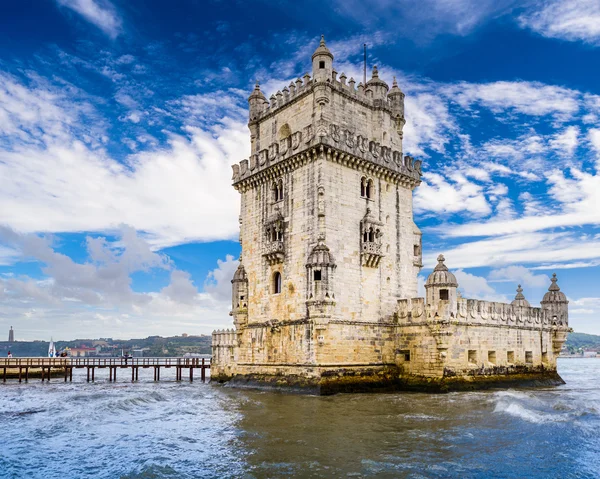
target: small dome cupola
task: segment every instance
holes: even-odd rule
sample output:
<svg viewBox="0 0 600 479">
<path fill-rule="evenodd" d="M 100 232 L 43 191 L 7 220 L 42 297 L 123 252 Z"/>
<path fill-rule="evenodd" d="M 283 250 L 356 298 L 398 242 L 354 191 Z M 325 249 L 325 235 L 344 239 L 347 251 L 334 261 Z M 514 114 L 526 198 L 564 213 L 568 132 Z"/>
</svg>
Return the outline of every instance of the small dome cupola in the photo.
<svg viewBox="0 0 600 479">
<path fill-rule="evenodd" d="M 437 259 L 438 263 L 427 279 L 425 284 L 426 292 L 426 301 L 428 305 L 436 306 L 439 301 L 448 301 L 449 308 L 446 310 L 455 317 L 457 309 L 457 293 L 458 283 L 454 274 L 450 272 L 444 262 L 445 260 L 444 256 L 440 254 Z"/>
<path fill-rule="evenodd" d="M 544 296 L 541 304 L 548 303 L 563 304 L 567 304 L 568 302 L 565 294 L 559 290 L 560 288 L 557 283 L 557 276 L 555 272 L 551 280 L 551 284 L 547 292 Z"/>
<path fill-rule="evenodd" d="M 425 286 L 426 288 L 430 288 L 435 286 L 440 287 L 452 287 L 456 288 L 458 285 L 455 275 L 449 271 L 447 266 L 445 264 L 445 260 L 444 255 L 440 254 L 437 259 L 438 263 L 432 272 L 427 279 Z"/>
<path fill-rule="evenodd" d="M 374 66 L 372 72 L 372 78 L 367 82 L 365 91 L 371 91 L 374 99 L 385 99 L 388 93 L 389 87 L 386 82 L 379 78 L 377 66 Z"/>
<path fill-rule="evenodd" d="M 530 303 L 528 302 L 523 294 L 523 290 L 520 284 L 519 283 L 517 290 L 517 294 L 511 304 L 516 307 L 525 307 L 529 308 L 530 307 Z"/>
<path fill-rule="evenodd" d="M 331 81 L 332 77 L 334 56 L 327 47 L 325 43 L 324 35 L 322 34 L 319 47 L 315 51 L 312 56 L 313 75 L 314 81 Z"/>
</svg>

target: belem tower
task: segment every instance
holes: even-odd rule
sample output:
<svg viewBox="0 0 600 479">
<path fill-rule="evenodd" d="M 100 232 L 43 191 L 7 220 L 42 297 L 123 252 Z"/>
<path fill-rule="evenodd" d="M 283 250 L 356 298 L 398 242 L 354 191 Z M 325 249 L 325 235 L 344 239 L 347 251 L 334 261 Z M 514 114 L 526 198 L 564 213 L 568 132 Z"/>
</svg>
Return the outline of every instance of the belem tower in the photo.
<svg viewBox="0 0 600 479">
<path fill-rule="evenodd" d="M 233 330 L 215 331 L 212 337 L 212 380 L 242 385 L 268 385 L 306 389 L 323 395 L 341 391 L 415 389 L 437 391 L 507 385 L 522 382 L 542 384 L 563 383 L 556 370 L 556 359 L 568 334 L 568 302 L 554 278 L 539 308 L 531 307 L 520 288 L 511 305 L 461 298 L 455 276 L 449 271 L 442 254 L 426 282 L 426 298 L 417 297 L 417 277 L 422 265 L 422 234 L 413 220 L 412 197 L 421 180 L 421 161 L 403 155 L 404 96 L 395 79 L 391 89 L 378 75 L 376 66 L 365 85 L 334 71 L 333 57 L 323 38 L 312 56 L 312 78 L 307 74 L 267 99 L 257 84 L 248 100 L 251 156 L 233 167 L 233 185 L 241 195 L 240 238 L 242 249 L 241 261 L 232 281 L 232 304 Z"/>
</svg>

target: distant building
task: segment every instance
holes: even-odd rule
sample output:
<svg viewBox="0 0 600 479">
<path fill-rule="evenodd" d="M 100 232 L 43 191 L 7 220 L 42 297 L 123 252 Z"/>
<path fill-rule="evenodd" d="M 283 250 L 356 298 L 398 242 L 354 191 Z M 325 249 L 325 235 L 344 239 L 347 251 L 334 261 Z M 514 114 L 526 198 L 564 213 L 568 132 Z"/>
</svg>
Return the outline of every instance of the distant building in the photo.
<svg viewBox="0 0 600 479">
<path fill-rule="evenodd" d="M 97 348 L 82 346 L 78 348 L 72 348 L 70 349 L 71 357 L 84 357 L 97 354 Z"/>
<path fill-rule="evenodd" d="M 15 342 L 14 335 L 13 327 L 11 326 L 9 331 L 8 342 L 12 343 Z"/>
<path fill-rule="evenodd" d="M 183 338 L 187 338 L 188 336 L 188 334 L 186 333 L 182 333 L 181 337 Z"/>
</svg>

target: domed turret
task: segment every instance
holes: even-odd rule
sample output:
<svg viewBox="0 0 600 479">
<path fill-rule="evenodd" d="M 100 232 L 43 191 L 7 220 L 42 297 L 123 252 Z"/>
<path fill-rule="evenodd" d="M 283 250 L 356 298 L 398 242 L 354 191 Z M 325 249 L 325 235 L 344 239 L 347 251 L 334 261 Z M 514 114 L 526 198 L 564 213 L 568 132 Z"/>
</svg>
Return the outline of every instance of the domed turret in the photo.
<svg viewBox="0 0 600 479">
<path fill-rule="evenodd" d="M 260 88 L 259 82 L 256 81 L 255 87 L 250 95 L 248 99 L 249 107 L 249 117 L 250 121 L 254 120 L 258 114 L 264 110 L 267 100 Z"/>
<path fill-rule="evenodd" d="M 545 294 L 541 303 L 568 303 L 566 296 L 563 292 L 560 291 L 560 288 L 557 283 L 557 276 L 555 272 L 551 280 L 551 284 L 549 288 L 547 293 Z"/>
<path fill-rule="evenodd" d="M 308 279 L 308 300 L 331 300 L 334 298 L 333 287 L 333 274 L 336 267 L 335 260 L 329 249 L 321 238 L 318 243 L 312 250 L 307 260 L 306 266 L 307 270 Z"/>
<path fill-rule="evenodd" d="M 519 283 L 517 290 L 517 294 L 511 304 L 516 307 L 530 307 L 530 303 L 528 302 L 523 294 L 523 289 L 522 289 L 520 284 Z"/>
<path fill-rule="evenodd" d="M 388 93 L 389 87 L 386 82 L 379 78 L 377 66 L 373 66 L 372 77 L 367 83 L 365 90 L 368 91 L 370 90 L 374 99 L 384 99 Z"/>
<path fill-rule="evenodd" d="M 454 274 L 450 272 L 444 262 L 445 260 L 444 256 L 440 254 L 437 259 L 438 263 L 427 279 L 425 284 L 426 292 L 426 301 L 428 305 L 437 306 L 439 301 L 448 301 L 449 306 L 448 311 L 456 317 L 457 301 L 457 291 L 458 283 Z"/>
<path fill-rule="evenodd" d="M 313 74 L 314 81 L 326 81 L 332 79 L 333 67 L 333 62 L 334 56 L 327 47 L 325 43 L 324 35 L 322 35 L 319 47 L 315 51 L 312 56 Z"/>
<path fill-rule="evenodd" d="M 560 288 L 557 283 L 557 275 L 554 273 L 551 279 L 551 284 L 541 303 L 542 308 L 546 313 L 554 325 L 568 326 L 568 301 L 565 294 L 559 290 Z"/>
<path fill-rule="evenodd" d="M 405 95 L 398 86 L 396 79 L 394 76 L 393 85 L 391 89 L 388 94 L 388 99 L 390 103 L 392 110 L 392 116 L 395 122 L 396 128 L 399 134 L 402 134 L 402 130 L 405 123 L 404 114 L 404 101 Z"/>
</svg>

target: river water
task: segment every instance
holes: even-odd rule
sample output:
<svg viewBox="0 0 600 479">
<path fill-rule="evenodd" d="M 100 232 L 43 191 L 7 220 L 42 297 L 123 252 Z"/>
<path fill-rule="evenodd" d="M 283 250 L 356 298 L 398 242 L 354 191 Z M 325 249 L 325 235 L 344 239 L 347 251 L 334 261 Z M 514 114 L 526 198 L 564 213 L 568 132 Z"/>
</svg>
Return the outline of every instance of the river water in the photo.
<svg viewBox="0 0 600 479">
<path fill-rule="evenodd" d="M 124 372 L 116 383 L 108 383 L 101 369 L 96 372 L 97 383 L 86 383 L 84 370 L 76 370 L 72 384 L 55 379 L 49 384 L 35 379 L 26 384 L 0 384 L 0 478 L 94 478 L 151 479 L 312 477 L 343 478 L 379 477 L 384 478 L 600 478 L 600 359 L 559 359 L 559 371 L 568 384 L 556 388 L 454 393 L 442 395 L 411 393 L 357 395 L 353 394 L 319 397 L 234 389 L 210 384 L 173 381 L 176 370 L 163 370 L 160 383 L 152 383 L 152 370 L 140 370 L 140 382 L 131 384 Z"/>
</svg>

